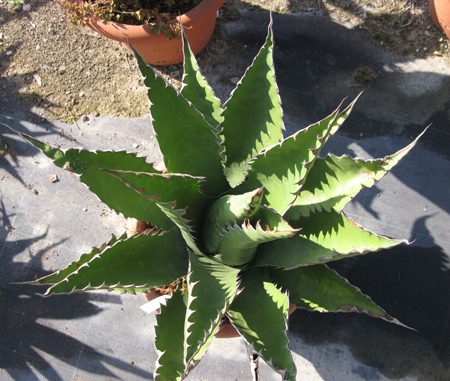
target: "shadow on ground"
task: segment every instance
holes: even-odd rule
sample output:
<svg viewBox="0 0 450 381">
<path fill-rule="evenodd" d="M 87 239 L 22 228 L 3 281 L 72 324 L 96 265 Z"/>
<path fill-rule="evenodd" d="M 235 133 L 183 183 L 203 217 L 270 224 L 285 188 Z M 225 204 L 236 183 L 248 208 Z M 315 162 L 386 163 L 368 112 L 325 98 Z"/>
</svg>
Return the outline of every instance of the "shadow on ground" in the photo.
<svg viewBox="0 0 450 381">
<path fill-rule="evenodd" d="M 84 371 L 112 378 L 118 378 L 105 364 L 145 379 L 152 379 L 152 374 L 117 358 L 100 353 L 93 348 L 48 324 L 48 321 L 91 318 L 101 312 L 100 308 L 90 302 L 97 297 L 87 294 L 78 294 L 45 298 L 36 294 L 40 288 L 16 283 L 38 278 L 50 274 L 41 268 L 41 262 L 46 260 L 49 252 L 62 245 L 63 241 L 53 243 L 36 252 L 32 249 L 38 243 L 45 240 L 47 233 L 31 238 L 25 238 L 11 230 L 11 211 L 6 211 L 3 202 L 0 209 L 1 219 L 0 259 L 2 264 L 0 271 L 0 369 L 5 369 L 11 378 L 19 380 L 26 374 L 26 380 L 40 380 L 42 376 L 52 381 L 69 379 L 60 375 L 61 369 L 55 369 L 53 365 L 55 358 L 79 371 Z M 81 361 L 81 357 L 86 358 L 96 358 L 94 370 L 91 362 Z M 113 295 L 107 295 L 111 303 L 117 298 Z M 5 241 L 8 233 L 9 239 Z"/>
<path fill-rule="evenodd" d="M 292 121 L 293 129 L 288 124 L 287 133 L 293 133 L 294 129 L 314 123 L 328 115 L 347 97 L 347 104 L 363 91 L 350 117 L 340 132 L 357 140 L 363 140 L 370 137 L 388 136 L 393 137 L 405 136 L 409 138 L 417 136 L 430 122 L 433 126 L 421 140 L 430 150 L 449 157 L 448 149 L 440 134 L 450 135 L 450 95 L 447 90 L 450 86 L 450 70 L 439 58 L 426 60 L 410 56 L 394 55 L 371 42 L 360 32 L 334 22 L 327 16 L 310 12 L 295 15 L 273 14 L 275 70 L 284 112 Z M 234 43 L 229 44 L 230 48 L 217 57 L 213 56 L 214 44 L 205 54 L 201 53 L 199 58 L 205 76 L 212 82 L 219 97 L 225 102 L 234 85 L 225 82 L 229 77 L 241 77 L 264 42 L 269 21 L 269 12 L 242 10 L 238 21 L 221 23 L 225 36 Z M 365 67 L 371 69 L 376 77 L 374 82 L 366 86 L 354 79 L 356 70 Z"/>
</svg>

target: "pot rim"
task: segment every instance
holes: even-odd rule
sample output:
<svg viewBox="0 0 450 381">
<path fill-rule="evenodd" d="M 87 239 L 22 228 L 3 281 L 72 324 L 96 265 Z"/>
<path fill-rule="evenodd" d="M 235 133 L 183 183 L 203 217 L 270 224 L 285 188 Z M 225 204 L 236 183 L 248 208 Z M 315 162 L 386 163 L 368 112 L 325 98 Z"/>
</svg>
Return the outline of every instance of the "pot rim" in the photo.
<svg viewBox="0 0 450 381">
<path fill-rule="evenodd" d="M 93 16 L 88 16 L 88 25 L 94 30 L 101 34 L 105 35 L 109 38 L 125 43 L 128 42 L 128 37 L 135 39 L 151 38 L 155 40 L 155 42 L 167 40 L 167 36 L 164 34 L 152 33 L 148 25 L 134 25 L 124 24 L 112 21 L 105 24 L 99 17 Z M 189 29 L 194 23 L 202 25 L 206 23 L 211 17 L 215 17 L 217 11 L 226 0 L 204 0 L 186 13 L 164 24 L 164 25 L 168 25 L 181 22 L 187 33 L 189 36 Z"/>
</svg>

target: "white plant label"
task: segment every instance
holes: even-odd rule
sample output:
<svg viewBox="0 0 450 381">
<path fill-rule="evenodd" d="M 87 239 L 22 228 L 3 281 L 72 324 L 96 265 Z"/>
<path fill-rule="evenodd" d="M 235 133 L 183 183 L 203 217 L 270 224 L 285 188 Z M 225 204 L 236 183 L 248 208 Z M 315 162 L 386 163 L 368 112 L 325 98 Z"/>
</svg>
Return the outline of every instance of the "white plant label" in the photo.
<svg viewBox="0 0 450 381">
<path fill-rule="evenodd" d="M 167 295 L 163 295 L 141 306 L 140 309 L 149 314 L 155 311 L 161 307 L 161 305 L 166 305 L 166 301 L 172 296 Z"/>
</svg>

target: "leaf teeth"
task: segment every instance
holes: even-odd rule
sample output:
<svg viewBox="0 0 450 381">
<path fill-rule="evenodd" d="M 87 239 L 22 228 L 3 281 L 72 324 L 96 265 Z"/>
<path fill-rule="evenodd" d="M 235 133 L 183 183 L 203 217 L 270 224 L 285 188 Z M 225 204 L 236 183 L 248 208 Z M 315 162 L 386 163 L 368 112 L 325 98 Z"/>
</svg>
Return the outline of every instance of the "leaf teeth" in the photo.
<svg viewBox="0 0 450 381">
<path fill-rule="evenodd" d="M 315 157 L 318 151 L 319 151 L 321 147 L 317 148 L 311 148 L 310 150 L 313 154 Z M 322 138 L 318 138 L 318 141 L 321 142 L 323 141 L 323 136 Z"/>
<path fill-rule="evenodd" d="M 82 292 L 100 290 L 106 290 L 111 291 L 117 289 L 142 289 L 147 288 L 147 284 L 141 285 L 136 285 L 134 284 L 130 285 L 122 286 L 120 282 L 114 285 L 109 285 L 111 286 L 106 285 L 105 281 L 99 286 L 93 287 L 90 283 L 86 286 L 82 288 L 79 289 L 78 290 L 76 284 L 70 292 L 64 293 L 57 293 L 60 295 L 69 295 Z M 45 296 L 49 296 L 53 294 L 50 289 L 43 295 Z"/>
</svg>

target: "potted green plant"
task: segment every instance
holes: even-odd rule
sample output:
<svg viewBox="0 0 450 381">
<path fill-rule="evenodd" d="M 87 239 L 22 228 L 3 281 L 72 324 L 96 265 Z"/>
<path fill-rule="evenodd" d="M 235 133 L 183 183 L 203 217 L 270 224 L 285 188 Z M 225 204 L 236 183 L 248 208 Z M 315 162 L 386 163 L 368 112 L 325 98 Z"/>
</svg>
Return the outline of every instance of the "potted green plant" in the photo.
<svg viewBox="0 0 450 381">
<path fill-rule="evenodd" d="M 367 231 L 347 217 L 341 209 L 364 188 L 373 186 L 413 148 L 418 138 L 405 148 L 385 158 L 367 161 L 329 154 L 324 158 L 319 157 L 320 150 L 339 128 L 350 113 L 354 102 L 344 109 L 340 107 L 326 118 L 286 138 L 282 136 L 283 122 L 273 63 L 273 38 L 271 24 L 266 41 L 223 108 L 200 72 L 193 54 L 184 36 L 184 83 L 180 93 L 136 55 L 148 91 L 154 128 L 163 154 L 166 170 L 161 172 L 141 157 L 124 152 L 92 152 L 81 149 L 59 150 L 26 135 L 25 137 L 61 167 L 74 173 L 102 200 L 119 214 L 148 222 L 141 233 L 112 239 L 99 249 L 94 249 L 66 268 L 32 283 L 49 286 L 46 295 L 104 289 L 133 293 L 142 293 L 159 289 L 171 295 L 157 317 L 156 346 L 159 357 L 154 376 L 155 381 L 182 379 L 196 366 L 226 320 L 255 352 L 286 380 L 295 380 L 296 369 L 289 350 L 288 328 L 289 306 L 324 312 L 358 312 L 403 325 L 326 265 L 329 262 L 390 248 L 407 241 L 390 239 Z"/>
<path fill-rule="evenodd" d="M 192 50 L 196 54 L 202 50 L 209 41 L 214 30 L 217 12 L 225 0 L 84 0 L 57 0 L 64 10 L 65 16 L 74 25 L 78 24 L 86 25 L 106 37 L 120 42 L 129 48 L 131 44 L 139 53 L 147 63 L 154 65 L 169 65 L 182 62 L 183 56 L 180 30 L 182 24 L 190 41 Z"/>
</svg>

